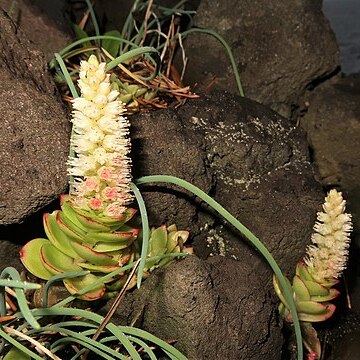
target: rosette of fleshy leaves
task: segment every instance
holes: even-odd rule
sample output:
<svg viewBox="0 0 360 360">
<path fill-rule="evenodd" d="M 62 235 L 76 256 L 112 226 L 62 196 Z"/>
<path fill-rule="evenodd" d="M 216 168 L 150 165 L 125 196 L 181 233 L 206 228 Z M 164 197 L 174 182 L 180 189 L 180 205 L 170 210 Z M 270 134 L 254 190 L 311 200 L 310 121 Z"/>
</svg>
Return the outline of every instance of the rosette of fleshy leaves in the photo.
<svg viewBox="0 0 360 360">
<path fill-rule="evenodd" d="M 325 321 L 333 315 L 336 306 L 330 302 L 341 293 L 332 287 L 338 283 L 341 275 L 346 266 L 352 226 L 350 214 L 345 213 L 345 201 L 340 193 L 333 189 L 328 194 L 323 205 L 323 211 L 318 213 L 312 236 L 312 245 L 308 246 L 305 258 L 297 264 L 295 276 L 289 285 L 292 287 L 294 300 L 303 331 L 304 344 L 315 359 L 320 357 L 321 350 L 319 341 L 316 332 L 310 323 Z M 279 312 L 287 322 L 292 322 L 290 311 L 277 278 L 274 276 L 273 281 L 275 290 L 281 301 Z"/>
<path fill-rule="evenodd" d="M 140 104 L 139 102 L 150 102 L 153 98 L 157 96 L 157 92 L 139 84 L 131 84 L 127 82 L 122 82 L 114 73 L 111 78 L 114 88 L 119 91 L 119 98 L 127 107 L 130 111 L 134 112 L 139 110 Z"/>
<path fill-rule="evenodd" d="M 48 280 L 53 276 L 67 272 L 79 272 L 83 270 L 90 270 L 89 274 L 79 277 L 64 280 L 64 285 L 71 294 L 75 293 L 98 280 L 102 276 L 120 268 L 130 261 L 133 257 L 131 246 L 136 239 L 140 230 L 128 224 L 137 210 L 128 208 L 120 215 L 116 217 L 108 217 L 97 214 L 92 210 L 77 209 L 70 195 L 62 195 L 61 200 L 61 210 L 57 210 L 50 214 L 46 212 L 43 217 L 44 228 L 47 238 L 39 238 L 31 240 L 21 249 L 20 258 L 26 268 L 34 275 L 41 279 Z M 100 298 L 108 291 L 113 291 L 124 284 L 120 276 L 105 283 L 101 282 L 96 288 L 81 297 L 86 300 L 95 300 Z"/>
<path fill-rule="evenodd" d="M 86 300 L 96 300 L 107 294 L 113 294 L 123 286 L 127 278 L 125 273 L 105 281 L 101 280 L 102 276 L 119 269 L 129 262 L 137 259 L 140 246 L 138 239 L 139 230 L 131 222 L 136 210 L 129 207 L 133 199 L 131 191 L 131 164 L 129 156 L 130 146 L 128 120 L 123 116 L 124 110 L 123 103 L 118 100 L 119 92 L 112 87 L 105 63 L 100 63 L 93 54 L 88 60 L 81 63 L 78 85 L 81 91 L 81 96 L 73 100 L 73 110 L 72 114 L 73 132 L 71 142 L 75 152 L 69 159 L 69 173 L 73 178 L 70 194 L 61 196 L 61 209 L 50 214 L 46 213 L 43 218 L 44 227 L 47 238 L 38 238 L 31 241 L 22 248 L 20 258 L 26 268 L 34 275 L 48 281 L 52 276 L 68 272 L 90 271 L 87 275 L 62 280 L 65 286 L 71 294 L 75 294 L 97 281 L 97 286 L 80 297 Z M 148 256 L 157 256 L 176 251 L 181 251 L 188 236 L 187 232 L 177 230 L 174 225 L 167 229 L 163 227 L 151 232 Z M 144 270 L 149 271 L 166 263 L 158 259 L 147 266 Z"/>
<path fill-rule="evenodd" d="M 43 218 L 44 226 L 47 238 L 39 238 L 31 240 L 22 248 L 20 258 L 27 269 L 34 275 L 41 279 L 48 280 L 53 276 L 67 272 L 78 272 L 84 270 L 90 270 L 89 274 L 79 277 L 62 280 L 65 286 L 71 294 L 75 294 L 80 290 L 98 280 L 103 276 L 118 269 L 139 257 L 140 242 L 138 237 L 139 229 L 129 224 L 137 210 L 128 207 L 120 216 L 111 218 L 98 215 L 93 210 L 82 210 L 75 207 L 70 195 L 62 195 L 61 200 L 61 210 L 57 210 L 50 214 L 46 213 Z M 189 251 L 184 246 L 189 234 L 187 231 L 178 231 L 174 224 L 168 227 L 164 226 L 151 230 L 149 242 L 148 257 L 160 256 L 165 254 Z M 93 290 L 80 297 L 85 300 L 96 300 L 106 295 L 111 298 L 125 283 L 128 275 L 123 273 L 118 276 L 101 283 Z M 151 260 L 146 264 L 144 278 L 156 268 L 164 266 L 170 262 L 171 258 Z M 136 277 L 134 277 L 128 287 L 129 289 L 136 284 Z"/>
</svg>

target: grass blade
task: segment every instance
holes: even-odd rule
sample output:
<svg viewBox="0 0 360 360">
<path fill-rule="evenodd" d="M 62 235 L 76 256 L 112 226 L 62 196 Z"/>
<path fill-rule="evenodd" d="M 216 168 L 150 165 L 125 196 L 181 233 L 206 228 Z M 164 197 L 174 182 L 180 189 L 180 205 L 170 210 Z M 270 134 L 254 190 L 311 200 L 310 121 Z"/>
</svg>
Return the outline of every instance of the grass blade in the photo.
<svg viewBox="0 0 360 360">
<path fill-rule="evenodd" d="M 15 290 L 17 297 L 18 304 L 21 312 L 28 323 L 34 328 L 38 329 L 40 326 L 36 319 L 34 317 L 27 303 L 26 296 L 25 298 L 24 290 L 20 288 L 15 288 Z M 9 276 L 14 280 L 21 282 L 20 276 L 18 272 L 15 268 L 11 267 L 7 267 L 1 272 L 0 279 Z M 4 316 L 6 312 L 6 308 L 2 309 L 5 303 L 4 294 L 4 288 L 1 288 L 1 299 L 0 303 L 1 307 L 1 315 Z M 5 311 L 5 313 L 2 312 Z"/>
<path fill-rule="evenodd" d="M 43 357 L 38 355 L 32 351 L 27 348 L 27 347 L 23 345 L 15 339 L 13 338 L 5 332 L 0 328 L 0 337 L 4 339 L 7 342 L 31 357 L 31 359 L 39 360 L 43 360 Z"/>
<path fill-rule="evenodd" d="M 130 184 L 131 188 L 134 193 L 136 199 L 138 203 L 141 217 L 142 229 L 143 234 L 142 239 L 141 258 L 137 275 L 137 287 L 140 288 L 144 269 L 147 255 L 148 254 L 149 238 L 149 226 L 147 212 L 145 204 L 142 196 L 139 190 L 135 184 Z"/>
</svg>

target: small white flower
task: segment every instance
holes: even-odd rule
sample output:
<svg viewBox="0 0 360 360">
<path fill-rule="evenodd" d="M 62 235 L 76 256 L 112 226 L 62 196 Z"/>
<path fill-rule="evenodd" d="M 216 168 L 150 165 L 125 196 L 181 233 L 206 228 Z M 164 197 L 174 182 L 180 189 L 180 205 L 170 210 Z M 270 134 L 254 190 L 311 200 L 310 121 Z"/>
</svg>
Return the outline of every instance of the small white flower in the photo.
<svg viewBox="0 0 360 360">
<path fill-rule="evenodd" d="M 74 150 L 77 153 L 82 154 L 92 152 L 96 149 L 97 145 L 97 144 L 91 141 L 90 141 L 83 136 L 75 134 L 72 139 L 71 142 L 73 144 Z"/>
<path fill-rule="evenodd" d="M 312 241 L 313 245 L 308 246 L 307 251 L 307 256 L 303 259 L 307 265 L 312 276 L 319 282 L 338 278 L 346 267 L 350 238 L 349 238 L 352 228 L 351 215 L 344 213 L 345 209 L 345 200 L 342 198 L 342 194 L 333 189 L 328 194 L 323 205 L 324 212 L 317 213 L 317 221 L 314 227 L 315 231 L 312 236 Z"/>
<path fill-rule="evenodd" d="M 79 132 L 79 130 L 87 130 L 92 127 L 94 126 L 94 121 L 89 118 L 82 113 L 81 111 L 76 111 L 76 110 L 71 114 L 73 115 L 72 120 L 73 125 L 76 132 Z"/>
<path fill-rule="evenodd" d="M 120 121 L 116 121 L 116 116 L 112 115 L 103 115 L 97 122 L 97 124 L 101 130 L 105 133 L 111 134 L 112 133 L 117 132 L 121 130 L 121 125 Z"/>
</svg>

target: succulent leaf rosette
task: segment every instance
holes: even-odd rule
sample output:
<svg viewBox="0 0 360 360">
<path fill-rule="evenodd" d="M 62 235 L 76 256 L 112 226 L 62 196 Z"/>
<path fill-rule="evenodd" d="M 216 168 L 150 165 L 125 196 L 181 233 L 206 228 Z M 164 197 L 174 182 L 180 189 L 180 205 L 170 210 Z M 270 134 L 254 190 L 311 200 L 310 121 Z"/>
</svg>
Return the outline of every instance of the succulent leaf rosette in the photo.
<svg viewBox="0 0 360 360">
<path fill-rule="evenodd" d="M 297 264 L 295 275 L 292 282 L 293 296 L 298 313 L 299 319 L 302 323 L 304 344 L 316 359 L 320 356 L 320 344 L 315 331 L 310 323 L 324 321 L 332 316 L 336 308 L 331 301 L 341 293 L 332 287 L 337 284 L 342 273 L 346 266 L 350 241 L 350 235 L 352 228 L 351 215 L 345 212 L 345 202 L 341 193 L 333 189 L 328 194 L 323 205 L 323 211 L 318 213 L 311 240 L 312 244 L 308 246 L 305 258 Z M 277 278 L 274 276 L 273 281 L 275 290 L 281 301 L 279 311 L 286 321 L 292 323 L 292 317 Z"/>
<path fill-rule="evenodd" d="M 138 242 L 139 229 L 130 224 L 136 210 L 129 207 L 134 198 L 131 189 L 131 162 L 129 157 L 130 145 L 128 120 L 123 116 L 125 110 L 122 102 L 118 99 L 119 93 L 110 81 L 110 75 L 106 73 L 106 63 L 99 63 L 95 55 L 91 55 L 88 61 L 81 62 L 78 84 L 82 95 L 74 99 L 72 115 L 73 131 L 71 142 L 74 153 L 69 158 L 69 173 L 72 179 L 70 194 L 61 196 L 61 209 L 50 214 L 46 213 L 43 218 L 44 227 L 47 238 L 38 238 L 30 241 L 21 250 L 20 257 L 23 264 L 32 274 L 46 281 L 53 276 L 67 272 L 90 271 L 87 275 L 63 280 L 65 286 L 71 294 L 75 294 L 80 290 L 96 281 L 100 281 L 98 286 L 80 297 L 86 300 L 95 300 L 100 298 L 106 293 L 112 293 L 120 289 L 126 281 L 126 276 L 122 274 L 105 282 L 101 281 L 102 276 L 120 268 L 130 261 L 136 260 L 139 256 L 139 246 Z M 148 256 L 155 256 L 183 250 L 183 243 L 187 240 L 188 232 L 179 230 L 173 225 L 168 228 L 164 226 L 152 230 L 150 239 Z M 156 260 L 144 269 L 150 271 L 159 266 L 164 265 L 167 261 Z"/>
</svg>

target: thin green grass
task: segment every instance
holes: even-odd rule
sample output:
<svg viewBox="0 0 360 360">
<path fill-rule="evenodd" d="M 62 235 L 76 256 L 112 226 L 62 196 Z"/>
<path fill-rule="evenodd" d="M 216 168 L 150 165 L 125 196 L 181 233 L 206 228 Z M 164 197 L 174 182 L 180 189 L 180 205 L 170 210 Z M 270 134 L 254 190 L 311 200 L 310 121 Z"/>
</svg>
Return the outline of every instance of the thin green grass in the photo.
<svg viewBox="0 0 360 360">
<path fill-rule="evenodd" d="M 29 324 L 34 328 L 40 328 L 40 325 L 34 317 L 28 306 L 26 298 L 24 292 L 24 288 L 15 287 L 15 291 L 17 298 L 17 300 L 20 310 L 24 315 Z M 17 281 L 18 283 L 22 282 L 19 274 L 15 268 L 11 267 L 7 267 L 1 272 L 0 279 L 3 279 L 9 277 L 13 280 Z M 6 316 L 5 286 L 0 286 L 0 316 Z"/>
<path fill-rule="evenodd" d="M 140 288 L 147 256 L 149 243 L 149 235 L 150 235 L 148 218 L 147 213 L 146 207 L 142 196 L 139 190 L 135 184 L 131 184 L 131 188 L 134 193 L 136 199 L 139 207 L 141 219 L 142 229 L 142 241 L 140 261 L 137 278 L 137 287 Z"/>
</svg>

